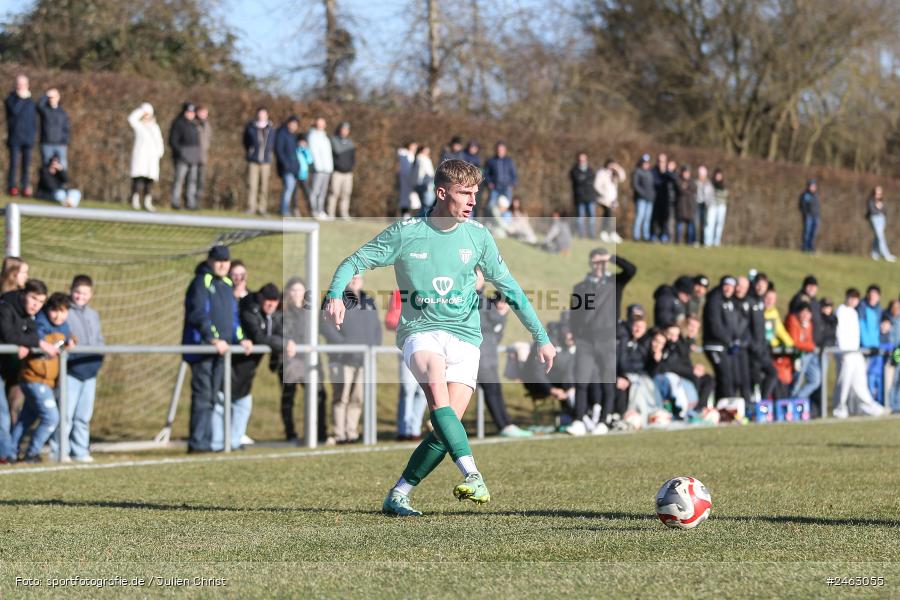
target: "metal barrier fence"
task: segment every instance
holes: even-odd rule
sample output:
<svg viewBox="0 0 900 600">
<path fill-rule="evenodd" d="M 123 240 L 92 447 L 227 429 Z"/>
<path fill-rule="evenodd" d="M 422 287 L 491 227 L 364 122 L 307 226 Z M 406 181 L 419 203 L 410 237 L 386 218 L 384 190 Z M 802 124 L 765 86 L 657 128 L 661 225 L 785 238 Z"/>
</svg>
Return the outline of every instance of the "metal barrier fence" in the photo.
<svg viewBox="0 0 900 600">
<path fill-rule="evenodd" d="M 297 345 L 297 352 L 309 355 L 320 353 L 363 354 L 363 443 L 368 446 L 377 443 L 377 358 L 379 354 L 401 355 L 400 350 L 393 346 L 341 345 Z M 79 354 L 186 354 L 218 355 L 215 346 L 197 345 L 145 346 L 137 345 L 107 345 L 103 346 L 78 346 L 60 351 L 59 381 L 66 381 L 68 356 Z M 224 406 L 224 452 L 231 452 L 231 372 L 233 354 L 246 354 L 243 346 L 233 345 L 222 355 L 224 362 L 223 386 Z M 317 378 L 310 378 L 306 384 L 313 387 L 306 396 L 305 417 L 306 447 L 314 447 L 318 444 L 317 433 Z M 60 419 L 56 434 L 58 442 L 56 460 L 61 462 L 68 453 L 68 439 L 61 433 L 69 428 L 67 413 L 67 385 L 60 385 L 58 394 Z M 822 375 L 820 403 L 820 413 L 822 417 L 828 416 L 829 400 L 827 380 L 830 356 L 840 352 L 834 346 L 823 349 L 820 356 Z M 172 427 L 186 367 L 183 362 L 167 416 L 167 427 Z M 476 436 L 480 439 L 485 436 L 485 415 L 483 394 L 479 388 L 477 395 L 476 418 Z M 0 354 L 16 354 L 20 349 L 16 345 L 0 344 Z M 250 354 L 265 354 L 271 352 L 271 348 L 264 345 L 254 345 Z M 498 353 L 507 352 L 513 345 L 498 346 Z M 871 355 L 874 351 L 860 350 L 864 355 Z"/>
</svg>

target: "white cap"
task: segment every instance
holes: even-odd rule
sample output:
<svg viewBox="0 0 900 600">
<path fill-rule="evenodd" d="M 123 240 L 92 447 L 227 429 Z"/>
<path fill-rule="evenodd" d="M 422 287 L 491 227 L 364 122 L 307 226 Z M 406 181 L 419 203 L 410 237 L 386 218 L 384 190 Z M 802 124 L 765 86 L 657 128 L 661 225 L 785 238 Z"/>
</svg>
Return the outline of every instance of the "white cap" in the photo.
<svg viewBox="0 0 900 600">
<path fill-rule="evenodd" d="M 154 110 L 153 106 L 149 103 L 146 102 L 141 104 L 140 109 L 143 112 L 152 116 L 154 114 Z"/>
</svg>

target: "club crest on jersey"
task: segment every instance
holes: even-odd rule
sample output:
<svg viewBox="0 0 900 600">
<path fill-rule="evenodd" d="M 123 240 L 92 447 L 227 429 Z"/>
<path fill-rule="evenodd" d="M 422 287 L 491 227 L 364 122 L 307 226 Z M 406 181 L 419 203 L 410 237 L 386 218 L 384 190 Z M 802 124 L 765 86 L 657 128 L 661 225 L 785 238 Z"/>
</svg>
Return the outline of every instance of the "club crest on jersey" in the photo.
<svg viewBox="0 0 900 600">
<path fill-rule="evenodd" d="M 452 288 L 453 284 L 453 279 L 449 277 L 443 276 L 433 278 L 432 284 L 436 292 L 442 297 L 446 295 Z"/>
<path fill-rule="evenodd" d="M 467 248 L 458 250 L 459 256 L 463 264 L 468 264 L 472 256 L 472 250 Z"/>
</svg>

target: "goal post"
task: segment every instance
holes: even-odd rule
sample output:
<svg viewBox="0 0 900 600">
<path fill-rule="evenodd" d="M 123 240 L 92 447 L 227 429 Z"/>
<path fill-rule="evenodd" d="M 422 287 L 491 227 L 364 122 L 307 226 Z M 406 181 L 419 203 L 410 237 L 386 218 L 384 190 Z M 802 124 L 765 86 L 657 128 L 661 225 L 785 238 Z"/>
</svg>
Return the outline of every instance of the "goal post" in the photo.
<svg viewBox="0 0 900 600">
<path fill-rule="evenodd" d="M 214 242 L 234 246 L 247 242 L 249 247 L 261 237 L 276 234 L 302 234 L 306 237 L 304 262 L 310 298 L 319 298 L 319 226 L 318 222 L 289 218 L 279 220 L 215 216 L 156 213 L 112 209 L 68 208 L 36 204 L 12 204 L 4 207 L 6 256 L 21 257 L 32 264 L 31 274 L 40 278 L 43 272 L 34 263 L 47 268 L 64 264 L 72 271 L 102 270 L 110 281 L 130 282 L 134 278 L 149 287 L 129 289 L 116 299 L 115 308 L 124 329 L 131 321 L 153 329 L 154 323 L 140 323 L 150 319 L 153 298 L 141 298 L 163 288 L 169 296 L 165 312 L 156 316 L 177 320 L 184 316 L 171 314 L 177 306 L 173 289 L 173 271 L 191 264 Z M 306 446 L 317 446 L 317 427 L 318 351 L 307 352 L 307 384 L 305 388 L 304 431 Z M 266 256 L 273 248 L 257 244 L 254 248 L 259 263 L 270 267 L 288 259 L 281 246 L 278 257 Z M 306 333 L 308 345 L 315 346 L 318 339 L 318 318 L 309 318 Z M 76 273 L 57 276 L 53 283 L 61 286 Z M 185 231 L 207 230 L 208 236 L 184 235 Z M 33 218 L 39 220 L 41 227 L 24 227 Z M 165 369 L 175 376 L 174 365 L 168 364 Z M 175 331 L 174 323 L 168 323 L 168 335 Z M 60 225 L 46 227 L 55 220 Z M 145 376 L 152 379 L 152 372 Z"/>
</svg>

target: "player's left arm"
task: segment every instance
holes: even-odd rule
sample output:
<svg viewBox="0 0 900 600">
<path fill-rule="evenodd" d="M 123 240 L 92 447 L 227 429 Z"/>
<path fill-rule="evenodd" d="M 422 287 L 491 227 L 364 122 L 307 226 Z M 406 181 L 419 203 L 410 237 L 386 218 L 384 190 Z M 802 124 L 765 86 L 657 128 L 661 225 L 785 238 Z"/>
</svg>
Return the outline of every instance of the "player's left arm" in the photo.
<svg viewBox="0 0 900 600">
<path fill-rule="evenodd" d="M 534 340 L 539 344 L 540 360 L 547 365 L 547 371 L 551 368 L 556 352 L 552 343 L 533 307 L 519 284 L 511 274 L 498 249 L 495 241 L 489 233 L 485 232 L 485 248 L 478 264 L 481 268 L 486 280 L 491 282 L 502 293 L 520 321 L 531 334 Z"/>
</svg>

